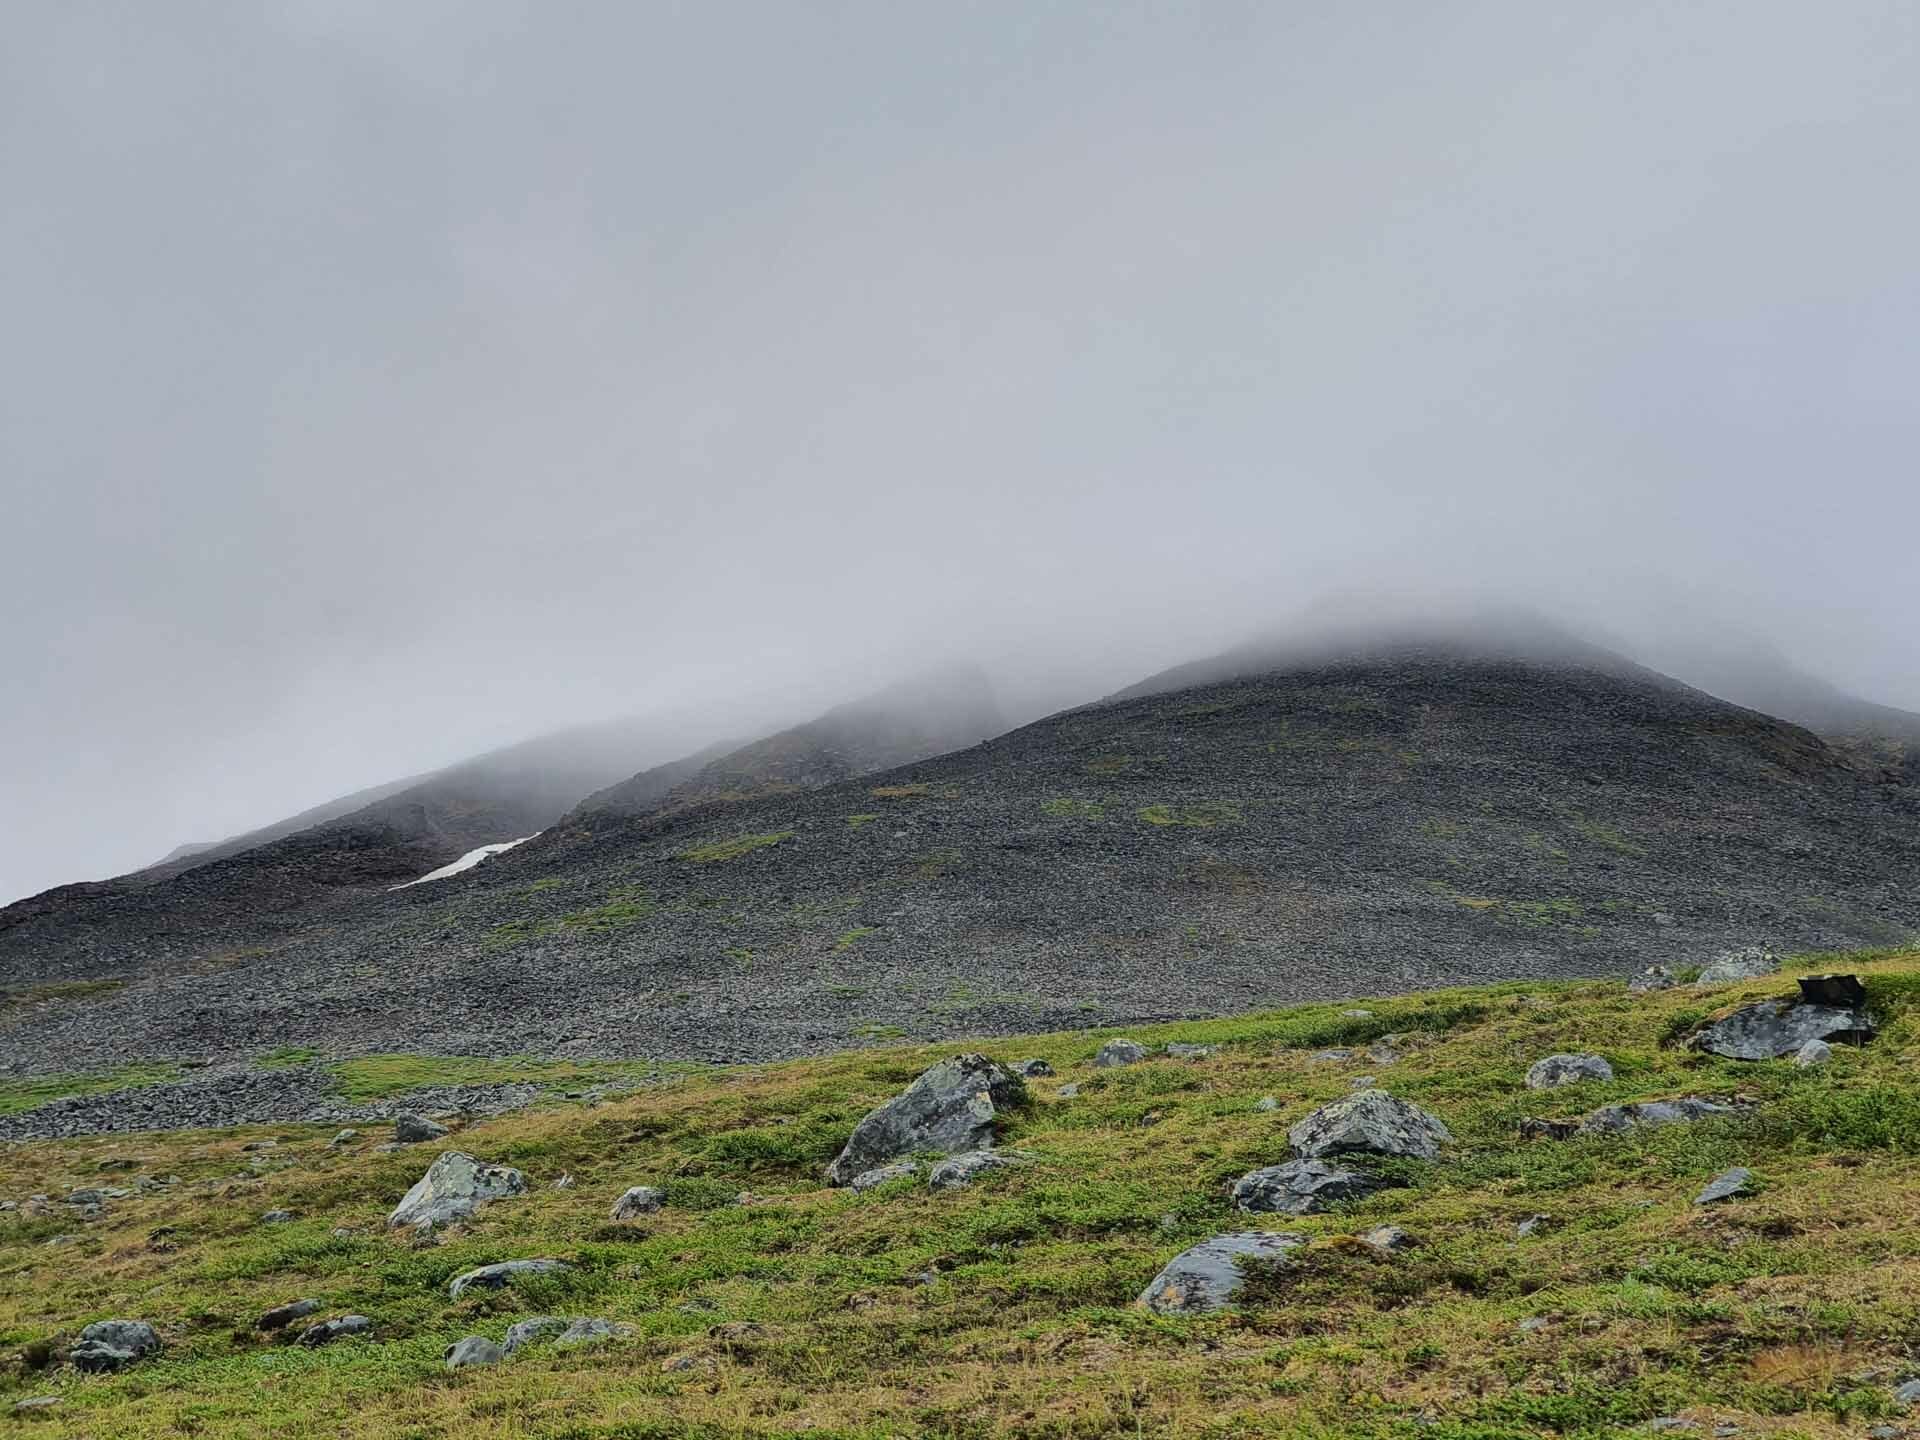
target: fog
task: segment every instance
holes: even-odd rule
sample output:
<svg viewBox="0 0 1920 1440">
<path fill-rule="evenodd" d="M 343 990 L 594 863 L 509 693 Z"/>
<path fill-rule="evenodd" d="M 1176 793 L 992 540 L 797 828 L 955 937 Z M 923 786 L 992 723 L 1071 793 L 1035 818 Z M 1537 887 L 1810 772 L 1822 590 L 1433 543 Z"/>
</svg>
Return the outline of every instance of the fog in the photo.
<svg viewBox="0 0 1920 1440">
<path fill-rule="evenodd" d="M 34 0 L 8 8 L 0 98 L 0 899 L 124 870 L 355 789 L 570 722 L 711 706 L 716 737 L 770 706 L 802 714 L 938 659 L 977 660 L 1018 718 L 1091 697 L 1340 597 L 1499 596 L 1594 628 L 1650 657 L 1758 644 L 1871 699 L 1918 708 L 1920 12 L 1904 0 L 1551 3 L 869 4 L 137 3 Z"/>
</svg>

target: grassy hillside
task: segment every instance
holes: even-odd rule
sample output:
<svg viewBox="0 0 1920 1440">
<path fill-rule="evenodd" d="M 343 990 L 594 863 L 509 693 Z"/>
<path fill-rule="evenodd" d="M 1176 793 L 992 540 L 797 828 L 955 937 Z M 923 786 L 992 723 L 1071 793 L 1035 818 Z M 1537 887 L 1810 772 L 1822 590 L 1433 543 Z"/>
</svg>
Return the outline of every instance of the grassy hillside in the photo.
<svg viewBox="0 0 1920 1440">
<path fill-rule="evenodd" d="M 1512 984 L 1338 1004 L 1128 1031 L 1138 1039 L 1216 1044 L 1212 1057 L 1093 1069 L 1101 1033 L 1065 1033 L 990 1044 L 997 1057 L 1048 1059 L 1055 1068 L 1001 1137 L 1040 1159 L 948 1194 L 908 1180 L 862 1195 L 826 1189 L 818 1177 L 859 1116 L 954 1048 L 877 1049 L 757 1068 L 693 1073 L 593 1108 L 565 1104 L 475 1125 L 446 1144 L 524 1169 L 533 1187 L 425 1248 L 384 1230 L 383 1217 L 441 1146 L 376 1153 L 377 1134 L 331 1149 L 329 1132 L 289 1127 L 17 1145 L 0 1152 L 0 1198 L 114 1183 L 135 1190 L 93 1220 L 0 1214 L 0 1343 L 11 1357 L 0 1397 L 62 1396 L 19 1430 L 49 1436 L 361 1437 L 1250 1434 L 1475 1437 L 1608 1434 L 1673 1414 L 1751 1435 L 1853 1435 L 1892 1412 L 1891 1388 L 1920 1367 L 1920 954 L 1852 958 L 1884 1027 L 1878 1039 L 1815 1070 L 1698 1055 L 1674 1043 L 1712 1010 L 1794 989 L 1784 974 L 1719 992 L 1629 995 L 1620 983 Z M 1225 1189 L 1238 1174 L 1285 1158 L 1285 1128 L 1361 1074 L 1443 1116 L 1458 1141 L 1438 1164 L 1403 1166 L 1406 1187 L 1306 1219 L 1234 1214 Z M 1300 1264 L 1257 1283 L 1239 1313 L 1196 1319 L 1155 1318 L 1131 1304 L 1158 1268 L 1187 1244 L 1226 1229 L 1289 1229 L 1312 1237 Z M 1750 1097 L 1751 1118 L 1599 1140 L 1523 1142 L 1516 1121 L 1682 1092 Z M 445 1346 L 540 1313 L 605 1316 L 635 1332 L 592 1351 L 525 1350 L 494 1369 L 444 1372 Z M 164 1356 L 111 1378 L 32 1368 L 45 1349 L 99 1317 L 150 1318 L 168 1340 Z M 253 1333 L 256 1314 L 301 1295 L 373 1318 L 376 1335 L 309 1351 Z M 516 1257 L 560 1257 L 573 1275 L 450 1303 L 446 1281 L 470 1267 Z M 1605 1054 L 1617 1079 L 1542 1093 L 1521 1086 L 1531 1060 L 1575 1048 Z M 1712 1174 L 1737 1163 L 1756 1171 L 1759 1193 L 1714 1208 L 1689 1203 Z M 663 1185 L 667 1208 L 638 1222 L 610 1223 L 612 1201 L 633 1184 Z M 1314 1060 L 1314 1050 L 1405 1033 L 1392 1062 Z M 1383 1222 L 1413 1231 L 1420 1248 L 1382 1260 L 1350 1237 Z M 180 1177 L 148 1194 L 136 1175 Z"/>
</svg>

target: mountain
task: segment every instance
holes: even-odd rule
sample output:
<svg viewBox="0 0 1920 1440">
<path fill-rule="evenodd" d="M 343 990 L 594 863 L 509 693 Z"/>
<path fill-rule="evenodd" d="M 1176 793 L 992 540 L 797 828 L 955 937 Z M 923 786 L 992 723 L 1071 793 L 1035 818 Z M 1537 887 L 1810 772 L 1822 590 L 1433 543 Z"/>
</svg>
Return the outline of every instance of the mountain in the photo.
<svg viewBox="0 0 1920 1440">
<path fill-rule="evenodd" d="M 745 1059 L 824 1050 L 870 1035 L 948 1036 L 1237 1011 L 1288 1000 L 1506 978 L 1616 974 L 1657 961 L 1687 966 L 1740 944 L 1797 950 L 1905 941 L 1920 928 L 1920 797 L 1801 727 L 1732 705 L 1589 646 L 1563 659 L 1429 634 L 1308 657 L 1228 654 L 943 756 L 827 785 L 572 819 L 467 874 L 396 892 L 359 893 L 319 915 L 227 916 L 157 938 L 125 919 L 50 912 L 0 932 L 0 964 L 13 982 L 121 979 L 126 988 L 83 1004 L 37 1006 L 7 1039 L 46 1069 L 89 1053 L 165 1057 L 298 1043 L 326 1050 Z"/>
</svg>

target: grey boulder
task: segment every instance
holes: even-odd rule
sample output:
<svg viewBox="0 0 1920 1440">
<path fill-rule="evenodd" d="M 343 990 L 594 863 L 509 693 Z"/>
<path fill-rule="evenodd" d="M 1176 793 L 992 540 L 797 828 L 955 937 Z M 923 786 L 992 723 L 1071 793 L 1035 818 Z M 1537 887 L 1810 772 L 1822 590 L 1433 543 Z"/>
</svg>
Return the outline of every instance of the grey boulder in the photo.
<svg viewBox="0 0 1920 1440">
<path fill-rule="evenodd" d="M 658 1187 L 646 1186 L 634 1186 L 625 1191 L 617 1200 L 612 1208 L 611 1219 L 618 1221 L 628 1220 L 659 1211 L 665 1200 L 665 1192 Z"/>
<path fill-rule="evenodd" d="M 1722 955 L 1704 967 L 1694 984 L 1696 988 L 1712 988 L 1764 977 L 1778 971 L 1780 964 L 1778 957 L 1761 947 L 1746 947 Z"/>
<path fill-rule="evenodd" d="M 1696 1097 L 1682 1097 L 1675 1099 L 1606 1106 L 1572 1120 L 1524 1120 L 1519 1127 L 1523 1136 L 1561 1140 L 1573 1138 L 1616 1135 L 1643 1128 L 1653 1128 L 1708 1119 L 1733 1117 L 1742 1113 L 1733 1106 Z"/>
<path fill-rule="evenodd" d="M 1236 1181 L 1231 1194 L 1236 1207 L 1245 1212 L 1302 1215 L 1317 1213 L 1333 1203 L 1363 1196 L 1378 1188 L 1379 1181 L 1361 1171 L 1327 1164 L 1319 1159 L 1296 1159 L 1250 1172 Z"/>
<path fill-rule="evenodd" d="M 855 1128 L 846 1145 L 829 1167 L 826 1178 L 834 1185 L 847 1185 L 857 1176 L 889 1162 L 919 1153 L 951 1154 L 991 1147 L 999 1108 L 1020 1103 L 1026 1096 L 1024 1080 L 1011 1070 L 978 1053 L 967 1053 L 943 1061 L 923 1073 L 900 1095 L 866 1115 Z"/>
<path fill-rule="evenodd" d="M 458 1300 L 470 1289 L 499 1290 L 524 1276 L 556 1274 L 570 1271 L 573 1267 L 565 1262 L 553 1259 L 533 1259 L 502 1262 L 476 1268 L 457 1276 L 449 1283 L 448 1294 L 451 1299 Z"/>
<path fill-rule="evenodd" d="M 1052 1077 L 1055 1073 L 1053 1068 L 1046 1060 L 1035 1058 L 1018 1062 L 1011 1068 L 1024 1079 Z"/>
<path fill-rule="evenodd" d="M 1564 1053 L 1551 1055 L 1533 1063 L 1527 1071 L 1525 1082 L 1528 1089 L 1547 1089 L 1588 1081 L 1607 1081 L 1614 1078 L 1612 1067 L 1603 1057 L 1589 1053 Z"/>
<path fill-rule="evenodd" d="M 394 1126 L 395 1141 L 404 1144 L 422 1143 L 444 1138 L 450 1133 L 446 1127 L 428 1118 L 409 1113 L 404 1113 L 395 1117 Z"/>
<path fill-rule="evenodd" d="M 598 1318 L 573 1318 L 554 1341 L 556 1348 L 569 1348 L 596 1345 L 615 1338 L 623 1338 L 633 1333 L 633 1327 Z"/>
<path fill-rule="evenodd" d="M 491 1339 L 477 1335 L 469 1335 L 449 1346 L 443 1354 L 446 1369 L 452 1371 L 467 1368 L 497 1365 L 506 1358 L 506 1351 Z"/>
<path fill-rule="evenodd" d="M 1211 1237 L 1174 1257 L 1150 1282 L 1136 1303 L 1157 1313 L 1203 1313 L 1231 1306 L 1241 1289 L 1248 1266 L 1276 1266 L 1288 1263 L 1292 1252 L 1306 1243 L 1304 1236 L 1271 1232 L 1232 1232 Z"/>
<path fill-rule="evenodd" d="M 1874 1023 L 1863 1011 L 1849 1008 L 1771 1000 L 1744 1006 L 1697 1032 L 1690 1042 L 1695 1048 L 1733 1059 L 1754 1060 L 1781 1058 L 1794 1054 L 1810 1040 L 1867 1039 L 1874 1033 Z"/>
<path fill-rule="evenodd" d="M 1628 988 L 1630 993 L 1639 994 L 1662 991 L 1673 988 L 1678 982 L 1672 971 L 1666 966 L 1656 964 L 1647 968 L 1629 981 Z"/>
<path fill-rule="evenodd" d="M 1752 1172 L 1744 1167 L 1733 1167 L 1715 1177 L 1692 1201 L 1696 1207 L 1725 1201 L 1749 1193 L 1751 1186 Z"/>
<path fill-rule="evenodd" d="M 505 1351 L 510 1354 L 527 1345 L 535 1343 L 568 1330 L 569 1319 L 557 1316 L 536 1316 L 517 1322 L 507 1330 L 504 1345 Z"/>
<path fill-rule="evenodd" d="M 351 1314 L 321 1322 L 306 1328 L 298 1338 L 298 1344 L 309 1347 L 319 1347 L 343 1337 L 370 1333 L 373 1327 L 370 1319 L 364 1315 Z"/>
<path fill-rule="evenodd" d="M 1101 1068 L 1114 1068 L 1134 1064 L 1146 1059 L 1148 1054 L 1146 1047 L 1134 1040 L 1122 1038 L 1109 1041 L 1101 1046 L 1094 1059 L 1094 1064 Z"/>
<path fill-rule="evenodd" d="M 412 1187 L 387 1219 L 389 1227 L 408 1225 L 426 1228 L 464 1218 L 484 1203 L 526 1193 L 527 1185 L 523 1173 L 510 1167 L 484 1164 L 465 1152 L 444 1152 L 435 1160 L 421 1180 Z"/>
<path fill-rule="evenodd" d="M 294 1322 L 316 1313 L 321 1306 L 317 1299 L 303 1298 L 270 1309 L 259 1316 L 255 1323 L 255 1329 L 263 1331 L 275 1331 L 283 1329 Z"/>
<path fill-rule="evenodd" d="M 893 1181 L 917 1176 L 919 1167 L 915 1161 L 905 1160 L 874 1168 L 855 1177 L 849 1184 L 849 1188 L 856 1193 L 862 1193 Z"/>
<path fill-rule="evenodd" d="M 88 1324 L 82 1331 L 78 1341 L 68 1352 L 68 1359 L 77 1369 L 93 1372 L 116 1371 L 160 1350 L 161 1342 L 153 1326 L 145 1321 L 113 1319 Z"/>
<path fill-rule="evenodd" d="M 1792 1063 L 1798 1068 L 1813 1068 L 1827 1063 L 1832 1058 L 1832 1050 L 1825 1040 L 1810 1039 L 1794 1053 Z"/>
<path fill-rule="evenodd" d="M 949 1157 L 935 1164 L 928 1177 L 928 1187 L 937 1191 L 970 1187 L 980 1175 L 995 1169 L 1019 1167 L 1031 1163 L 1030 1158 L 1015 1152 L 1003 1152 L 988 1149 L 966 1152 Z"/>
<path fill-rule="evenodd" d="M 1359 1153 L 1430 1160 L 1437 1157 L 1441 1146 L 1453 1138 L 1440 1118 L 1383 1090 L 1371 1089 L 1350 1094 L 1315 1111 L 1289 1129 L 1289 1141 L 1298 1156 L 1318 1159 L 1334 1154 Z"/>
</svg>

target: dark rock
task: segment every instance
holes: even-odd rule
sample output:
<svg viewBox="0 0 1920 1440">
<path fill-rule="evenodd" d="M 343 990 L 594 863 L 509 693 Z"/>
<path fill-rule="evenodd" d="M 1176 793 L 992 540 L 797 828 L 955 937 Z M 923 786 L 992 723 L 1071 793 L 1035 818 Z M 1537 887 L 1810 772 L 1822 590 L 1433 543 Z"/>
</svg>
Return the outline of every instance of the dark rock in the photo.
<svg viewBox="0 0 1920 1440">
<path fill-rule="evenodd" d="M 1653 1128 L 1676 1123 L 1689 1123 L 1704 1119 L 1733 1117 L 1741 1113 L 1736 1107 L 1698 1097 L 1681 1097 L 1676 1099 L 1605 1106 L 1575 1120 L 1529 1120 L 1521 1122 L 1521 1134 L 1531 1137 L 1557 1139 L 1621 1134 L 1637 1128 Z"/>
<path fill-rule="evenodd" d="M 1749 1169 L 1742 1167 L 1733 1167 L 1715 1177 L 1692 1201 L 1696 1207 L 1725 1201 L 1749 1193 L 1753 1176 Z"/>
<path fill-rule="evenodd" d="M 896 1180 L 912 1177 L 918 1174 L 918 1165 L 913 1160 L 895 1162 L 861 1173 L 850 1182 L 849 1188 L 858 1194 Z"/>
<path fill-rule="evenodd" d="M 1804 1003 L 1857 1010 L 1864 1006 L 1867 998 L 1865 987 L 1856 975 L 1835 973 L 1799 977 L 1798 984 Z"/>
<path fill-rule="evenodd" d="M 1056 1073 L 1047 1060 L 1035 1058 L 1016 1062 L 1012 1068 L 1015 1073 L 1026 1079 L 1050 1077 Z"/>
<path fill-rule="evenodd" d="M 467 1368 L 497 1365 L 506 1358 L 506 1351 L 498 1344 L 485 1336 L 471 1335 L 457 1341 L 443 1352 L 445 1368 L 450 1371 Z"/>
<path fill-rule="evenodd" d="M 255 1323 L 255 1328 L 262 1331 L 275 1331 L 283 1329 L 297 1320 L 303 1319 L 315 1313 L 321 1308 L 318 1299 L 302 1298 L 273 1308 L 261 1314 Z"/>
<path fill-rule="evenodd" d="M 524 1276 L 556 1274 L 570 1271 L 573 1267 L 565 1262 L 554 1259 L 531 1259 L 500 1262 L 476 1268 L 455 1277 L 448 1285 L 449 1299 L 459 1300 L 469 1289 L 497 1290 L 504 1288 Z"/>
<path fill-rule="evenodd" d="M 1671 969 L 1664 965 L 1656 964 L 1647 968 L 1629 981 L 1628 988 L 1630 993 L 1639 994 L 1661 991 L 1673 988 L 1678 982 Z"/>
<path fill-rule="evenodd" d="M 1158 1313 L 1198 1313 L 1222 1309 L 1233 1303 L 1242 1285 L 1247 1265 L 1283 1265 L 1290 1262 L 1291 1252 L 1305 1244 L 1304 1236 L 1270 1232 L 1240 1232 L 1217 1235 L 1179 1254 L 1157 1274 L 1140 1296 L 1137 1303 Z"/>
<path fill-rule="evenodd" d="M 1109 1041 L 1101 1046 L 1094 1059 L 1094 1065 L 1103 1068 L 1114 1068 L 1135 1064 L 1147 1058 L 1148 1052 L 1145 1046 L 1131 1039 L 1120 1038 Z"/>
<path fill-rule="evenodd" d="M 650 1186 L 633 1186 L 623 1193 L 612 1208 L 611 1219 L 618 1221 L 631 1220 L 643 1215 L 659 1212 L 665 1200 L 665 1191 L 659 1188 Z"/>
<path fill-rule="evenodd" d="M 830 1183 L 843 1186 L 857 1176 L 893 1160 L 920 1153 L 951 1154 L 991 1147 L 994 1137 L 994 1121 L 1000 1107 L 1018 1104 L 1025 1098 L 1025 1082 L 1014 1072 L 978 1053 L 969 1053 L 941 1062 L 920 1075 L 904 1093 L 864 1116 L 827 1172 Z"/>
<path fill-rule="evenodd" d="M 970 1187 L 981 1174 L 997 1168 L 1017 1168 L 1031 1163 L 1031 1158 L 1016 1152 L 1003 1152 L 989 1149 L 966 1152 L 948 1157 L 934 1165 L 928 1176 L 928 1187 L 937 1191 Z"/>
<path fill-rule="evenodd" d="M 115 1319 L 91 1323 L 82 1330 L 78 1341 L 68 1352 L 68 1360 L 78 1369 L 95 1373 L 116 1371 L 160 1350 L 161 1342 L 153 1326 L 145 1321 Z"/>
<path fill-rule="evenodd" d="M 1375 1088 L 1353 1094 L 1318 1109 L 1289 1129 L 1289 1140 L 1297 1155 L 1311 1159 L 1350 1152 L 1432 1160 L 1438 1156 L 1441 1144 L 1451 1142 L 1452 1136 L 1438 1116 Z"/>
<path fill-rule="evenodd" d="M 275 1209 L 264 1212 L 260 1217 L 261 1223 L 272 1225 L 290 1223 L 296 1218 L 293 1212 L 283 1209 Z"/>
<path fill-rule="evenodd" d="M 450 1132 L 446 1127 L 428 1118 L 408 1113 L 396 1116 L 394 1122 L 395 1141 L 402 1144 L 422 1143 L 445 1138 Z"/>
<path fill-rule="evenodd" d="M 1302 1215 L 1317 1213 L 1334 1203 L 1362 1197 L 1379 1187 L 1378 1179 L 1361 1171 L 1331 1165 L 1316 1159 L 1297 1159 L 1250 1172 L 1236 1181 L 1231 1192 L 1235 1205 L 1244 1212 Z"/>
<path fill-rule="evenodd" d="M 1696 1048 L 1733 1059 L 1752 1060 L 1782 1058 L 1796 1053 L 1808 1040 L 1844 1039 L 1863 1042 L 1874 1034 L 1874 1022 L 1861 1010 L 1770 1000 L 1744 1006 L 1699 1031 L 1689 1042 Z"/>
<path fill-rule="evenodd" d="M 1527 1071 L 1525 1082 L 1528 1089 L 1548 1089 L 1589 1081 L 1609 1081 L 1615 1077 L 1612 1067 L 1603 1057 L 1589 1053 L 1566 1053 L 1551 1055 L 1533 1063 Z"/>
<path fill-rule="evenodd" d="M 408 1225 L 425 1228 L 466 1217 L 484 1203 L 526 1193 L 527 1186 L 523 1173 L 510 1167 L 484 1164 L 465 1152 L 445 1152 L 436 1159 L 421 1180 L 414 1185 L 387 1219 L 389 1227 Z"/>
<path fill-rule="evenodd" d="M 596 1345 L 615 1338 L 624 1338 L 632 1334 L 634 1327 L 598 1318 L 579 1317 L 572 1320 L 554 1341 L 556 1348 L 569 1348 Z"/>
<path fill-rule="evenodd" d="M 299 1335 L 297 1344 L 308 1347 L 323 1346 L 341 1338 L 372 1333 L 373 1326 L 369 1317 L 357 1314 L 351 1314 L 328 1320 L 308 1327 Z"/>
</svg>

